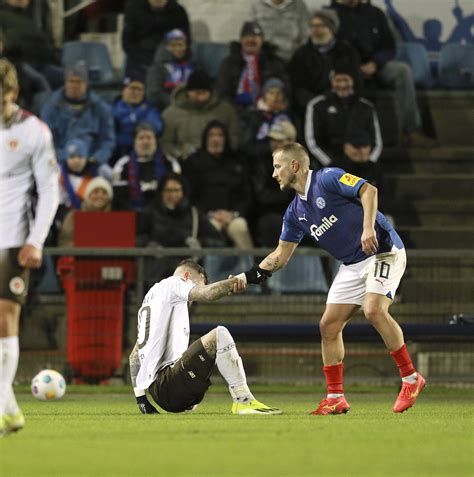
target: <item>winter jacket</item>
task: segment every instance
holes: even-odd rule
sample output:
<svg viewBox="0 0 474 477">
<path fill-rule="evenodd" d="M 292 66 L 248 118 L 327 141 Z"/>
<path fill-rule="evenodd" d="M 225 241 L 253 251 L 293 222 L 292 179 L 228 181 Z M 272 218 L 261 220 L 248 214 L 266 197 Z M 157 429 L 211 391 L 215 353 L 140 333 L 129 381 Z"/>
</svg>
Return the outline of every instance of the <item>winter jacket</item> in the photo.
<svg viewBox="0 0 474 477">
<path fill-rule="evenodd" d="M 0 27 L 5 37 L 5 49 L 4 54 L 14 61 L 20 61 L 33 64 L 59 64 L 59 58 L 53 44 L 45 33 L 40 30 L 33 19 L 28 16 L 24 9 L 11 6 L 3 3 L 0 7 Z"/>
<path fill-rule="evenodd" d="M 288 205 L 292 200 L 294 196 L 294 191 L 281 191 L 279 184 L 272 178 L 273 170 L 273 159 L 268 140 L 261 141 L 257 146 L 253 148 L 254 153 L 249 158 L 251 162 L 252 173 L 250 177 L 252 189 L 255 217 L 259 218 L 267 214 L 279 214 L 283 217 Z"/>
<path fill-rule="evenodd" d="M 64 161 L 68 157 L 64 147 L 69 139 L 81 139 L 86 142 L 90 155 L 100 164 L 106 164 L 115 149 L 115 136 L 113 118 L 109 106 L 93 92 L 89 91 L 82 102 L 69 102 L 64 94 L 64 87 L 53 93 L 44 105 L 41 112 L 41 118 L 47 123 L 51 130 L 56 150 L 58 161 Z"/>
<path fill-rule="evenodd" d="M 224 59 L 219 71 L 217 81 L 217 89 L 222 95 L 230 101 L 234 102 L 243 68 L 245 65 L 245 61 L 242 56 L 241 49 L 241 44 L 233 41 L 230 45 L 230 54 Z M 264 42 L 258 59 L 261 87 L 269 78 L 280 78 L 287 86 L 289 83 L 289 79 L 285 69 L 285 63 L 276 55 L 274 46 Z"/>
<path fill-rule="evenodd" d="M 176 60 L 166 46 L 162 45 L 157 50 L 152 64 L 147 73 L 146 88 L 146 97 L 161 111 L 167 107 L 171 101 L 171 94 L 176 87 L 181 85 L 186 82 L 189 76 L 196 68 L 196 63 L 191 60 L 190 54 L 181 60 Z"/>
<path fill-rule="evenodd" d="M 370 157 L 370 162 L 376 162 L 382 150 L 382 141 L 377 113 L 371 102 L 356 95 L 343 98 L 338 97 L 335 93 L 331 93 L 316 97 L 308 103 L 305 122 L 305 142 L 310 152 L 324 166 L 338 164 L 343 157 L 343 144 L 347 142 L 347 138 L 360 130 L 365 131 L 370 136 L 372 149 Z"/>
<path fill-rule="evenodd" d="M 297 50 L 290 61 L 288 67 L 293 95 L 293 103 L 300 113 L 304 113 L 307 103 L 315 96 L 321 94 L 330 88 L 330 83 L 329 74 L 335 64 L 342 62 L 348 65 L 353 70 L 356 87 L 359 83 L 360 69 L 360 61 L 358 52 L 351 45 L 344 41 L 336 40 L 333 46 L 326 53 L 322 53 L 309 39 L 306 44 Z"/>
<path fill-rule="evenodd" d="M 139 105 L 134 106 L 127 103 L 120 99 L 117 99 L 112 106 L 112 112 L 115 122 L 116 142 L 117 148 L 116 153 L 116 157 L 120 157 L 130 152 L 133 148 L 134 134 L 136 125 L 142 122 L 148 123 L 155 128 L 157 135 L 161 135 L 163 131 L 163 122 L 159 111 L 146 101 L 144 101 Z"/>
<path fill-rule="evenodd" d="M 239 138 L 239 127 L 238 118 L 233 106 L 223 99 L 214 91 L 205 107 L 199 108 L 187 99 L 186 92 L 183 85 L 175 90 L 172 95 L 172 101 L 170 105 L 163 113 L 163 119 L 165 123 L 165 130 L 161 142 L 162 147 L 165 154 L 178 158 L 186 158 L 192 153 L 199 148 L 201 141 L 201 136 L 207 124 L 212 120 L 216 119 L 220 121 L 228 128 L 231 145 L 234 149 L 237 147 Z"/>
<path fill-rule="evenodd" d="M 368 3 L 361 3 L 357 6 L 352 8 L 344 5 L 334 0 L 332 0 L 331 8 L 333 8 L 337 11 L 340 21 L 340 26 L 338 32 L 338 37 L 348 42 L 359 52 L 362 64 L 366 63 L 370 61 L 374 61 L 380 70 L 388 61 L 393 59 L 395 55 L 395 41 L 388 24 L 387 18 L 382 10 Z"/>
<path fill-rule="evenodd" d="M 219 209 L 239 212 L 243 217 L 248 215 L 250 203 L 250 186 L 244 164 L 235 153 L 230 150 L 225 150 L 221 156 L 217 157 L 208 153 L 204 146 L 190 156 L 183 166 L 183 173 L 190 186 L 190 199 L 201 211 L 206 212 Z"/>
<path fill-rule="evenodd" d="M 259 23 L 264 32 L 265 40 L 277 47 L 276 54 L 286 62 L 290 59 L 295 50 L 304 43 L 309 34 L 309 27 L 310 15 L 306 6 L 303 0 L 286 0 L 280 5 L 276 6 L 269 0 L 254 0 L 251 6 L 252 18 Z"/>
<path fill-rule="evenodd" d="M 143 212 L 139 213 L 137 230 L 138 234 L 137 243 L 139 245 L 145 246 L 152 243 L 166 247 L 184 247 L 188 246 L 187 240 L 192 237 L 193 223 L 193 210 L 185 198 L 175 210 L 168 209 L 162 202 L 158 194 L 156 198 Z M 225 245 L 225 240 L 221 235 L 212 225 L 204 214 L 196 209 L 198 222 L 198 226 L 197 239 L 201 246 L 220 247 Z"/>
<path fill-rule="evenodd" d="M 152 9 L 148 0 L 130 0 L 125 8 L 124 28 L 122 36 L 122 45 L 124 50 L 127 55 L 127 70 L 145 68 L 151 65 L 157 47 L 163 40 L 165 33 L 176 28 L 182 30 L 190 40 L 190 29 L 188 17 L 186 10 L 175 0 L 168 0 L 166 6 L 161 9 Z"/>
</svg>

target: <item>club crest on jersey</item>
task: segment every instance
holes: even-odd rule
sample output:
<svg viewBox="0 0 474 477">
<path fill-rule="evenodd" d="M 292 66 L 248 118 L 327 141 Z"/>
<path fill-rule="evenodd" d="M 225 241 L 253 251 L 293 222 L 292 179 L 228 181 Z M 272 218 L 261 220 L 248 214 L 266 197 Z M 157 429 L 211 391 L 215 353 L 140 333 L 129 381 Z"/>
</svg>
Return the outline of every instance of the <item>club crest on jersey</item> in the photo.
<svg viewBox="0 0 474 477">
<path fill-rule="evenodd" d="M 339 183 L 340 182 L 351 187 L 354 187 L 361 179 L 361 178 L 351 174 L 347 173 L 346 173 L 339 179 Z"/>
<path fill-rule="evenodd" d="M 19 144 L 20 144 L 18 140 L 13 138 L 8 141 L 6 145 L 7 150 L 13 152 L 17 151 L 19 148 Z"/>
<path fill-rule="evenodd" d="M 12 278 L 11 279 L 9 283 L 9 288 L 12 294 L 19 296 L 23 295 L 23 294 L 25 290 L 25 284 L 24 280 L 20 277 L 17 276 Z"/>
<path fill-rule="evenodd" d="M 322 197 L 317 197 L 316 202 L 316 204 L 319 209 L 323 209 L 326 205 L 325 199 Z"/>
<path fill-rule="evenodd" d="M 329 218 L 325 217 L 322 220 L 322 224 L 318 226 L 314 224 L 313 223 L 310 227 L 310 235 L 317 241 L 319 241 L 319 238 L 332 227 L 334 223 L 335 223 L 339 220 L 338 219 L 335 215 L 331 215 Z"/>
</svg>

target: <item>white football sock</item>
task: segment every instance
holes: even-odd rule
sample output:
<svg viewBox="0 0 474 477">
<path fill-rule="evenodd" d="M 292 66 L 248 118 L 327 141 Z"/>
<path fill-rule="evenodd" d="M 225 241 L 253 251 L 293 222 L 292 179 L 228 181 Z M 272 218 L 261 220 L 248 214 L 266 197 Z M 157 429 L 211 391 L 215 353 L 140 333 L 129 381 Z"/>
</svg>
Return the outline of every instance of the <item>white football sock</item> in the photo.
<svg viewBox="0 0 474 477">
<path fill-rule="evenodd" d="M 410 384 L 415 384 L 417 380 L 417 374 L 415 371 L 414 373 L 408 376 L 403 377 L 402 380 L 404 382 L 406 382 Z"/>
<path fill-rule="evenodd" d="M 10 336 L 12 337 L 0 338 L 0 415 L 5 413 L 18 412 L 18 406 L 15 399 L 12 386 L 17 371 L 19 356 L 19 341 L 18 336 Z"/>
<path fill-rule="evenodd" d="M 242 361 L 238 353 L 233 339 L 226 327 L 218 326 L 216 332 L 217 339 L 216 362 L 219 371 L 229 386 L 229 391 L 234 401 L 244 403 L 253 400 L 254 398 L 248 387 Z"/>
<path fill-rule="evenodd" d="M 327 393 L 327 398 L 339 398 L 344 396 L 344 394 L 342 393 L 329 393 L 328 395 Z"/>
</svg>

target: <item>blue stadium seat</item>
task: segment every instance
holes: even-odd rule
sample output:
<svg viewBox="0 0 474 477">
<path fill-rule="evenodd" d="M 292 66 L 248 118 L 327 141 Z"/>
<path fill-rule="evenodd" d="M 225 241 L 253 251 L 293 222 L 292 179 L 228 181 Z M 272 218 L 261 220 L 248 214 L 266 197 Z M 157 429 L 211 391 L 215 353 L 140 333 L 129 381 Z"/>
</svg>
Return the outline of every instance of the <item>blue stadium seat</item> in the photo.
<svg viewBox="0 0 474 477">
<path fill-rule="evenodd" d="M 439 77 L 440 85 L 444 87 L 456 89 L 463 88 L 474 88 L 474 45 L 470 44 L 460 44 L 450 43 L 442 47 L 439 64 Z"/>
<path fill-rule="evenodd" d="M 270 290 L 276 293 L 327 293 L 328 287 L 320 257 L 314 256 L 294 255 L 285 268 L 274 274 L 267 282 Z"/>
<path fill-rule="evenodd" d="M 216 78 L 222 62 L 229 54 L 229 44 L 209 42 L 194 42 L 191 47 L 192 54 L 194 61 L 204 68 L 211 78 Z"/>
<path fill-rule="evenodd" d="M 404 62 L 410 65 L 415 83 L 418 86 L 427 88 L 433 86 L 433 80 L 430 65 L 428 59 L 426 48 L 421 43 L 413 42 L 408 42 L 404 43 L 398 43 L 397 46 L 396 60 Z"/>
<path fill-rule="evenodd" d="M 104 44 L 97 42 L 72 41 L 64 43 L 62 55 L 62 63 L 64 67 L 73 65 L 81 61 L 85 62 L 89 70 L 89 78 L 92 86 L 101 85 L 105 86 L 115 83 L 115 76 L 110 57 L 107 48 Z"/>
</svg>

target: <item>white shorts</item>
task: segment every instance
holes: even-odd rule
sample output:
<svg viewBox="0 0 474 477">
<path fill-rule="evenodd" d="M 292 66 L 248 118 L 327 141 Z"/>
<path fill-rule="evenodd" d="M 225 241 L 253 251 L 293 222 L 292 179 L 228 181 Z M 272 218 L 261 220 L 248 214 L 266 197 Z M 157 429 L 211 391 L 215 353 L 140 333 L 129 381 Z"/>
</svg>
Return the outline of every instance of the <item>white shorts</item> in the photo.
<svg viewBox="0 0 474 477">
<path fill-rule="evenodd" d="M 341 265 L 329 291 L 326 303 L 331 304 L 352 304 L 363 305 L 366 293 L 374 293 L 383 295 L 393 299 L 406 267 L 406 256 L 405 249 L 397 249 L 395 248 L 390 252 L 378 254 L 358 263 L 349 265 Z"/>
</svg>

